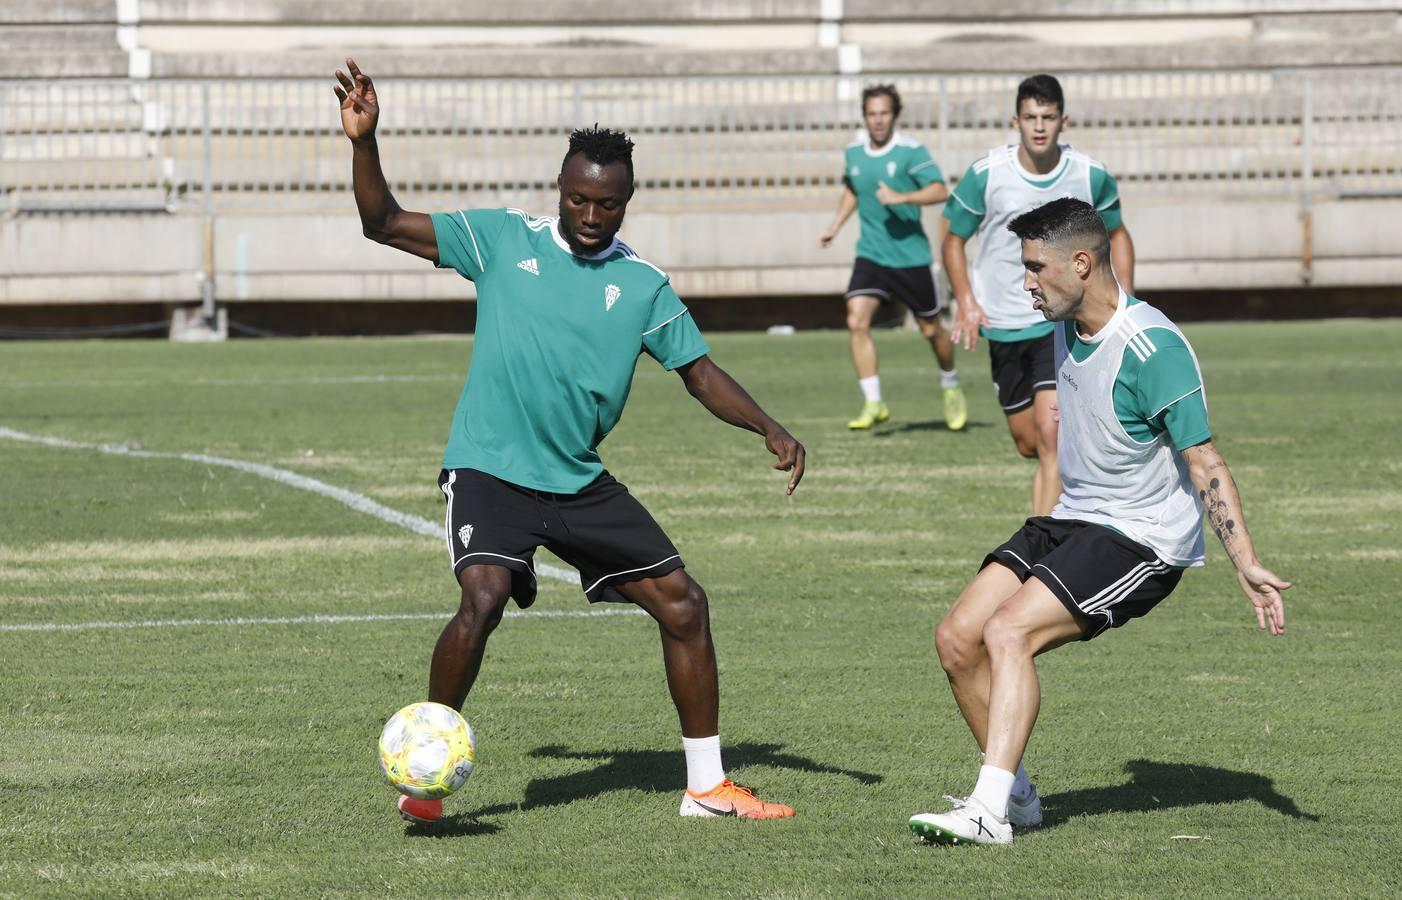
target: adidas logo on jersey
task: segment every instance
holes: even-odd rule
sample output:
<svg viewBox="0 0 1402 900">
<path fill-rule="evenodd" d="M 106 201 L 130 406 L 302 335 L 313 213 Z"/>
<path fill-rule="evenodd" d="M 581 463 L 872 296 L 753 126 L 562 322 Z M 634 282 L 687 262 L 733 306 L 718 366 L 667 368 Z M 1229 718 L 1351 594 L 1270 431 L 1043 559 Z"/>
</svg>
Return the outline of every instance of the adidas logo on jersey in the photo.
<svg viewBox="0 0 1402 900">
<path fill-rule="evenodd" d="M 536 258 L 531 258 L 517 262 L 517 267 L 533 275 L 540 275 Z"/>
<path fill-rule="evenodd" d="M 614 305 L 621 295 L 621 289 L 617 286 L 613 284 L 608 284 L 605 291 L 606 312 L 611 310 Z"/>
</svg>

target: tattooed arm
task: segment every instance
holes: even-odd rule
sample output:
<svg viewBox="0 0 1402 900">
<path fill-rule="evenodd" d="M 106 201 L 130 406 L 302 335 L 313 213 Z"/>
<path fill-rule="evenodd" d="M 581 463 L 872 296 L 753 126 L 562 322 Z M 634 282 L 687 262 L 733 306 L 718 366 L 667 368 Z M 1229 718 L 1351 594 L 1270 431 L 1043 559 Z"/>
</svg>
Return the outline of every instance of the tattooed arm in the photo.
<svg viewBox="0 0 1402 900">
<path fill-rule="evenodd" d="M 1253 543 L 1244 521 L 1241 501 L 1229 468 L 1212 441 L 1208 440 L 1181 452 L 1209 523 L 1236 569 L 1239 585 L 1254 606 L 1259 627 L 1270 630 L 1273 635 L 1283 634 L 1284 626 L 1283 602 L 1281 592 L 1291 586 L 1263 566 L 1256 557 Z"/>
</svg>

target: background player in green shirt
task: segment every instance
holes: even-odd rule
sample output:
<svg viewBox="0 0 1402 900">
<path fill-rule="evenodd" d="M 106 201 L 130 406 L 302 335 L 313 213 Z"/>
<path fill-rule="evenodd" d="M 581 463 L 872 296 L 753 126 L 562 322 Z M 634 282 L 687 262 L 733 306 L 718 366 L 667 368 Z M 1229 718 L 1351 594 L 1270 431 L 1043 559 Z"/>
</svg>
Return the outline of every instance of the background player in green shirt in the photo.
<svg viewBox="0 0 1402 900">
<path fill-rule="evenodd" d="M 718 733 L 718 678 L 706 595 L 685 570 L 675 547 L 639 502 L 603 468 L 596 448 L 620 418 L 638 358 L 645 353 L 680 375 L 688 391 L 718 418 L 762 435 L 792 493 L 803 476 L 805 449 L 707 356 L 708 348 L 665 274 L 616 238 L 633 191 L 632 144 L 622 133 L 596 129 L 573 132 L 559 178 L 559 217 L 534 217 L 516 209 L 466 210 L 432 216 L 400 209 L 383 178 L 374 134 L 379 112 L 374 86 L 350 59 L 347 73 L 336 71 L 343 129 L 352 142 L 354 192 L 366 237 L 458 271 L 478 287 L 478 318 L 470 371 L 453 418 L 439 483 L 447 504 L 445 539 L 461 594 L 460 608 L 440 635 L 432 657 L 428 699 L 460 710 L 479 671 L 487 639 L 501 619 L 509 597 L 525 608 L 535 600 L 534 550 L 543 545 L 577 568 L 588 599 L 635 602 L 659 623 L 668 683 L 682 726 L 688 785 L 679 807 L 681 816 L 779 818 L 794 815 L 788 806 L 765 802 L 724 777 Z M 400 813 L 415 822 L 434 822 L 441 816 L 441 802 L 399 798 Z"/>
<path fill-rule="evenodd" d="M 889 410 L 882 398 L 876 349 L 870 331 L 874 314 L 882 304 L 898 302 L 910 308 L 923 335 L 929 340 L 940 367 L 945 422 L 951 430 L 961 430 L 967 422 L 967 407 L 955 367 L 953 339 L 937 318 L 944 309 L 935 285 L 930 244 L 921 224 L 921 207 L 943 202 L 948 194 L 941 171 L 924 146 L 896 131 L 902 103 L 894 85 L 877 85 L 864 90 L 862 98 L 863 121 L 868 135 L 847 146 L 844 156 L 843 190 L 835 219 L 819 237 L 819 246 L 826 249 L 852 212 L 858 212 L 861 231 L 853 271 L 845 297 L 852 359 L 865 400 L 860 416 L 848 423 L 849 429 L 864 430 L 889 419 Z"/>
</svg>

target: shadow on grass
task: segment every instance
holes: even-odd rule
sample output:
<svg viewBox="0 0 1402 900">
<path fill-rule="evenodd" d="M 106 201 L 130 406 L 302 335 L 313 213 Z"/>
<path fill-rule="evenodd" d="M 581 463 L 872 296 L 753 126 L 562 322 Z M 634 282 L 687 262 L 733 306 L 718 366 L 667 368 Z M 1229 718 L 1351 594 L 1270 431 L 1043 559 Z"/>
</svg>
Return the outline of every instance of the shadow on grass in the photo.
<svg viewBox="0 0 1402 900">
<path fill-rule="evenodd" d="M 939 431 L 960 434 L 980 429 L 993 427 L 992 423 L 970 420 L 960 431 L 951 431 L 943 421 L 926 421 L 905 423 L 894 426 L 879 426 L 870 433 L 872 438 L 882 438 L 908 432 Z"/>
<path fill-rule="evenodd" d="M 1262 775 L 1207 766 L 1176 763 L 1166 763 L 1137 759 L 1124 764 L 1130 780 L 1122 785 L 1065 792 L 1043 797 L 1044 828 L 1054 827 L 1076 816 L 1097 815 L 1115 812 L 1133 812 L 1254 800 L 1275 811 L 1294 818 L 1317 822 L 1321 817 L 1299 810 L 1293 800 L 1276 791 L 1272 780 Z"/>
<path fill-rule="evenodd" d="M 413 827 L 407 833 L 440 836 L 494 833 L 498 828 L 480 819 L 512 812 L 564 805 L 619 790 L 642 790 L 657 793 L 681 793 L 686 786 L 683 757 L 680 751 L 634 750 L 600 751 L 573 751 L 557 746 L 542 746 L 528 754 L 534 758 L 598 761 L 596 766 L 581 772 L 535 779 L 528 783 L 523 800 L 517 804 L 499 804 L 477 810 L 472 815 L 448 817 L 433 827 Z M 783 745 L 742 743 L 724 748 L 727 767 L 766 766 L 848 777 L 868 786 L 883 781 L 882 775 L 824 765 L 805 757 L 783 752 Z"/>
</svg>

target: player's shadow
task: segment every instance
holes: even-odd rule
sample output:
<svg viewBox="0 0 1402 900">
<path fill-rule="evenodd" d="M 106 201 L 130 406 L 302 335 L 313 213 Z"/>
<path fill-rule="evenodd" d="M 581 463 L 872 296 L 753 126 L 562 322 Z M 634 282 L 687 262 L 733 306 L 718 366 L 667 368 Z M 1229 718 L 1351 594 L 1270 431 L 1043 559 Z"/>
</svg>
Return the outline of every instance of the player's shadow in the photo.
<svg viewBox="0 0 1402 900">
<path fill-rule="evenodd" d="M 970 420 L 958 431 L 951 431 L 943 420 L 928 420 L 930 421 L 909 422 L 893 426 L 881 427 L 872 431 L 870 436 L 877 439 L 908 432 L 938 431 L 959 434 L 975 430 L 993 427 L 991 423 Z"/>
<path fill-rule="evenodd" d="M 1078 816 L 1097 815 L 1115 812 L 1133 812 L 1254 800 L 1275 811 L 1294 818 L 1317 822 L 1321 817 L 1300 810 L 1292 799 L 1278 792 L 1270 778 L 1262 775 L 1207 766 L 1136 759 L 1124 764 L 1130 780 L 1121 785 L 1064 792 L 1043 797 L 1043 828 L 1054 827 Z"/>
<path fill-rule="evenodd" d="M 687 787 L 680 751 L 636 750 L 573 751 L 559 746 L 542 746 L 530 752 L 532 758 L 597 761 L 597 765 L 580 772 L 534 779 L 527 784 L 523 800 L 517 804 L 499 804 L 478 810 L 469 818 L 474 820 L 510 812 L 563 805 L 620 790 L 642 790 L 657 793 L 680 793 Z M 743 743 L 724 747 L 727 767 L 766 766 L 847 777 L 868 785 L 881 783 L 882 775 L 825 765 L 805 757 L 783 752 L 783 745 Z"/>
</svg>

